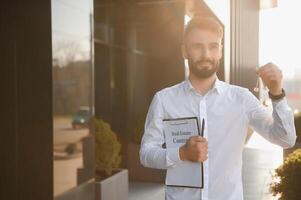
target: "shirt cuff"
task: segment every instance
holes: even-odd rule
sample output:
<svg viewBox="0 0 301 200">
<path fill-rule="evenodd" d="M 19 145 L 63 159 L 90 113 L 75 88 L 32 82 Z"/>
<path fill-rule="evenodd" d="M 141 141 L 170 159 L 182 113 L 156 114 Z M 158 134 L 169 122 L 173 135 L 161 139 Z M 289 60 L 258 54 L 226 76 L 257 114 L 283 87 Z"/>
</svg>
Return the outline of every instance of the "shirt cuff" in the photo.
<svg viewBox="0 0 301 200">
<path fill-rule="evenodd" d="M 179 148 L 168 148 L 167 150 L 166 161 L 167 159 L 167 164 L 169 165 L 173 165 L 183 162 L 180 158 L 179 153 Z"/>
<path fill-rule="evenodd" d="M 284 97 L 283 99 L 279 100 L 273 100 L 275 101 L 272 100 L 273 109 L 274 107 L 276 110 L 280 109 L 291 110 L 291 109 L 288 104 L 287 101 L 288 100 Z"/>
<path fill-rule="evenodd" d="M 278 114 L 277 115 L 280 119 L 282 123 L 283 127 L 286 131 L 287 133 L 290 132 L 291 129 L 290 124 L 291 118 L 293 118 L 293 115 L 292 110 L 289 106 L 286 98 L 284 98 L 278 101 L 272 101 L 273 107 L 274 112 Z"/>
</svg>

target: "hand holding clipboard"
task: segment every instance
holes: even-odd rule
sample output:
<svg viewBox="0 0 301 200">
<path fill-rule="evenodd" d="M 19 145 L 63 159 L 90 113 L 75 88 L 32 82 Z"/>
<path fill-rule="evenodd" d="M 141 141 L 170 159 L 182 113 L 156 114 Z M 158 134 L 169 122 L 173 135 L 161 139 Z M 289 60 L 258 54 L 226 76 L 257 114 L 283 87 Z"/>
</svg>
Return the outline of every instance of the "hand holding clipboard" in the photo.
<svg viewBox="0 0 301 200">
<path fill-rule="evenodd" d="M 198 188 L 202 189 L 204 187 L 203 170 L 203 165 L 202 161 L 205 160 L 203 157 L 197 157 L 202 150 L 202 154 L 206 154 L 207 150 L 207 143 L 206 139 L 201 136 L 200 130 L 197 117 L 188 117 L 184 118 L 163 119 L 163 129 L 166 145 L 166 152 L 180 148 L 180 156 L 184 161 L 176 165 L 171 168 L 167 169 L 166 178 L 165 184 L 168 186 L 185 187 Z M 181 156 L 181 152 L 188 157 Z M 202 128 L 204 132 L 204 120 L 203 123 Z M 198 149 L 203 148 L 204 150 Z"/>
<path fill-rule="evenodd" d="M 208 144 L 207 139 L 203 137 L 204 133 L 205 125 L 205 120 L 203 117 L 202 121 L 201 132 L 198 133 L 198 136 L 193 136 L 189 138 L 185 145 L 180 148 L 180 159 L 184 161 L 199 162 L 201 163 L 202 162 L 206 161 L 208 157 Z"/>
</svg>

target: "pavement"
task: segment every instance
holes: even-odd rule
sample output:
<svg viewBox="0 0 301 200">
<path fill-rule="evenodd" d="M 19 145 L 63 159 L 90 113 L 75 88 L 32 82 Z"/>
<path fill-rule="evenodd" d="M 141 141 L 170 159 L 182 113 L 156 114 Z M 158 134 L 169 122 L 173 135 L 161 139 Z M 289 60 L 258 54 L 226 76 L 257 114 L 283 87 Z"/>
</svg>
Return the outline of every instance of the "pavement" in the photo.
<svg viewBox="0 0 301 200">
<path fill-rule="evenodd" d="M 130 182 L 129 185 L 129 200 L 164 200 L 164 184 L 153 183 L 137 182 Z"/>
<path fill-rule="evenodd" d="M 53 122 L 54 124 L 54 137 L 53 156 L 54 160 L 53 164 L 54 172 L 54 197 L 67 191 L 77 186 L 77 168 L 82 167 L 83 159 L 81 141 L 82 138 L 88 135 L 88 128 L 76 129 L 72 129 L 71 122 L 71 117 L 55 117 Z M 66 147 L 72 145 L 73 153 L 69 155 L 66 151 Z"/>
</svg>

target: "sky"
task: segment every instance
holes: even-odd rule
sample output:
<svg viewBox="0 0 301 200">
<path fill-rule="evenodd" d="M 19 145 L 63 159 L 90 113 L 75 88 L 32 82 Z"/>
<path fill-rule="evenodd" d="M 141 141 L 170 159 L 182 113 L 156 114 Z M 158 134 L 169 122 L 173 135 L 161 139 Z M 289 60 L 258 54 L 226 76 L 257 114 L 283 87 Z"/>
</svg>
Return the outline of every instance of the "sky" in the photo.
<svg viewBox="0 0 301 200">
<path fill-rule="evenodd" d="M 90 44 L 90 15 L 92 0 L 52 0 L 52 30 L 53 34 L 52 36 L 53 52 L 53 56 L 61 58 L 62 56 L 61 51 L 68 51 L 63 46 L 73 45 L 73 46 L 77 51 L 76 59 L 85 59 L 89 58 Z M 57 50 L 60 49 L 60 51 Z"/>
<path fill-rule="evenodd" d="M 260 41 L 260 48 L 259 57 L 261 65 L 271 61 L 277 65 L 283 70 L 284 74 L 287 78 L 292 78 L 295 76 L 301 76 L 301 50 L 300 52 L 301 44 L 301 28 L 299 20 L 301 19 L 301 0 L 278 0 L 278 7 L 270 9 L 265 9 L 260 11 L 260 35 L 259 33 Z"/>
</svg>

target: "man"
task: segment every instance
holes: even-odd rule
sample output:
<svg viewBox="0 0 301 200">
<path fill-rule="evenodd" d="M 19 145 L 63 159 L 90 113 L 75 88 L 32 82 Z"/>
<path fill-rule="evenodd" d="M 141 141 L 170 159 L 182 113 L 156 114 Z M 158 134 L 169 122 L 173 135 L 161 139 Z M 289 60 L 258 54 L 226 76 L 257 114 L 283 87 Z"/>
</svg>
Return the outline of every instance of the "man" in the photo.
<svg viewBox="0 0 301 200">
<path fill-rule="evenodd" d="M 293 114 L 287 103 L 282 85 L 282 74 L 278 67 L 271 63 L 260 68 L 257 73 L 269 90 L 269 94 L 273 105 L 272 113 L 262 106 L 253 94 L 244 88 L 228 84 L 217 79 L 216 73 L 219 67 L 219 62 L 222 57 L 222 41 L 223 31 L 218 22 L 210 18 L 194 18 L 186 25 L 182 49 L 183 57 L 188 60 L 190 73 L 188 79 L 179 84 L 162 90 L 156 93 L 150 106 L 145 125 L 145 131 L 142 141 L 140 152 L 140 159 L 142 164 L 147 167 L 162 169 L 169 169 L 183 162 L 188 161 L 203 163 L 204 167 L 204 189 L 177 187 L 166 187 L 166 199 L 173 200 L 243 200 L 241 168 L 242 168 L 242 154 L 248 126 L 250 126 L 268 140 L 285 148 L 291 147 L 295 144 L 296 136 L 293 119 Z M 168 118 L 194 117 L 195 115 L 199 120 L 204 118 L 206 123 L 204 137 L 198 136 L 193 136 L 181 148 L 167 149 L 161 147 L 164 141 L 162 120 Z"/>
</svg>

